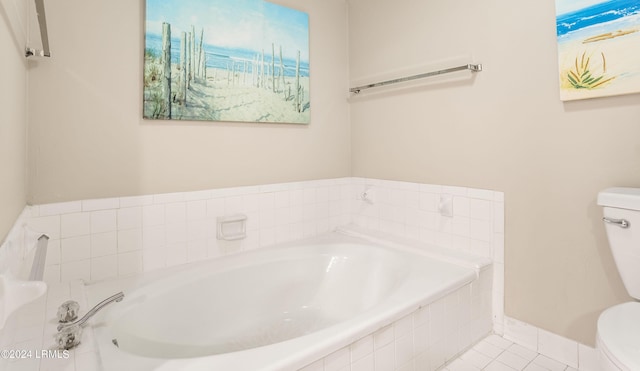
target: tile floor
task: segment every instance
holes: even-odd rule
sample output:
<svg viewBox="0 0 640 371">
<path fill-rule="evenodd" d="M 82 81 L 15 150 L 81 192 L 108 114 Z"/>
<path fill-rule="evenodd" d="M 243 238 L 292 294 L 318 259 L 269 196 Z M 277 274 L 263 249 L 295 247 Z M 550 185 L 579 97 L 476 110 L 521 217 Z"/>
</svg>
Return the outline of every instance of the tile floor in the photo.
<svg viewBox="0 0 640 371">
<path fill-rule="evenodd" d="M 497 335 L 491 335 L 484 339 L 444 368 L 441 370 L 450 371 L 475 371 L 479 370 L 494 371 L 577 371 L 576 369 L 568 366 L 541 354 L 505 339 Z"/>
</svg>

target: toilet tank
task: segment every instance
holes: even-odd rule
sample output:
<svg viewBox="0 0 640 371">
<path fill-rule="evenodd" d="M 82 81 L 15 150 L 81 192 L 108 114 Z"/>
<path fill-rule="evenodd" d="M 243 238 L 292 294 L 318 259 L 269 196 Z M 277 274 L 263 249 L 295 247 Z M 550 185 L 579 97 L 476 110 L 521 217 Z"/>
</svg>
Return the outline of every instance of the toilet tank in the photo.
<svg viewBox="0 0 640 371">
<path fill-rule="evenodd" d="M 623 188 L 619 187 L 606 189 L 598 193 L 597 204 L 603 207 L 603 212 L 606 232 L 611 250 L 620 275 L 627 291 L 633 298 L 640 299 L 640 188 Z"/>
</svg>

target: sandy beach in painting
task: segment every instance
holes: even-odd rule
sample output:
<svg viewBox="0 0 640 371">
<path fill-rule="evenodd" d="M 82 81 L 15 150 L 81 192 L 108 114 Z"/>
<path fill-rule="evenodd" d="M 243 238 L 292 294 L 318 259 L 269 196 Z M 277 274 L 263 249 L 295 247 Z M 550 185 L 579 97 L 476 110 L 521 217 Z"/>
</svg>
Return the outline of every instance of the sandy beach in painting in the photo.
<svg viewBox="0 0 640 371">
<path fill-rule="evenodd" d="M 303 92 L 302 107 L 302 112 L 298 112 L 295 108 L 295 77 L 285 77 L 285 88 L 280 87 L 273 91 L 270 77 L 266 83 L 266 87 L 257 87 L 253 85 L 252 74 L 239 72 L 233 73 L 226 70 L 207 67 L 207 80 L 197 79 L 192 83 L 187 93 L 186 106 L 174 101 L 172 105 L 172 120 L 200 120 L 223 121 L 256 122 L 308 123 L 310 117 L 309 77 L 300 77 L 300 83 Z M 151 88 L 147 88 L 145 94 L 145 117 L 151 117 L 153 106 L 150 97 L 155 90 L 159 90 L 159 85 Z M 172 79 L 172 92 L 178 92 L 178 79 Z M 172 76 L 179 76 L 180 72 L 175 65 L 172 70 Z"/>
<path fill-rule="evenodd" d="M 589 98 L 638 92 L 640 88 L 640 55 L 637 50 L 640 43 L 640 14 L 634 14 L 608 22 L 594 25 L 577 30 L 558 37 L 558 47 L 561 94 L 561 100 L 568 100 Z M 587 62 L 588 68 L 594 78 L 602 77 L 591 89 L 575 89 L 568 77 L 572 71 L 578 70 Z"/>
<path fill-rule="evenodd" d="M 233 0 L 146 0 L 146 12 L 144 66 L 144 118 L 170 120 L 281 123 L 310 123 L 309 17 L 307 13 L 263 0 L 245 0 L 241 2 Z"/>
</svg>

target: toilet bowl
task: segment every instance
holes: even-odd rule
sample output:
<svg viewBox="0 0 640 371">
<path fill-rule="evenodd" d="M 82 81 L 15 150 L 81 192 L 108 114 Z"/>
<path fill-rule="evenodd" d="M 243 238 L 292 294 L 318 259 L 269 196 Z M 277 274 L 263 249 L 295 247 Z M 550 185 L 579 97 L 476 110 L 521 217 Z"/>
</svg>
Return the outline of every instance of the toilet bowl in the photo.
<svg viewBox="0 0 640 371">
<path fill-rule="evenodd" d="M 640 303 L 636 302 L 629 302 L 609 308 L 600 315 L 597 325 L 597 348 L 599 352 L 600 362 L 602 371 L 617 371 L 622 370 L 629 371 L 640 370 Z"/>
<path fill-rule="evenodd" d="M 635 299 L 640 299 L 640 189 L 632 188 L 610 188 L 598 193 L 598 205 L 603 206 L 604 221 L 609 243 L 618 271 L 628 293 Z M 640 303 L 635 301 L 617 305 L 607 309 L 598 317 L 596 347 L 598 351 L 599 362 L 601 371 L 640 371 Z"/>
</svg>

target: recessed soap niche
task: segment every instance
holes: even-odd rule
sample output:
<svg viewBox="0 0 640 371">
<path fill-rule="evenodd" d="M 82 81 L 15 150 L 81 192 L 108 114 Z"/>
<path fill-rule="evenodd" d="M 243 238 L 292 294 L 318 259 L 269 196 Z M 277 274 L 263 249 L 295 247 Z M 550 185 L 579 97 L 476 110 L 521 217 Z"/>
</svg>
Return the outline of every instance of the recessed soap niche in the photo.
<svg viewBox="0 0 640 371">
<path fill-rule="evenodd" d="M 247 237 L 246 228 L 247 216 L 243 214 L 233 214 L 235 215 L 223 216 L 217 218 L 217 239 L 219 240 L 232 241 L 241 240 Z"/>
</svg>

